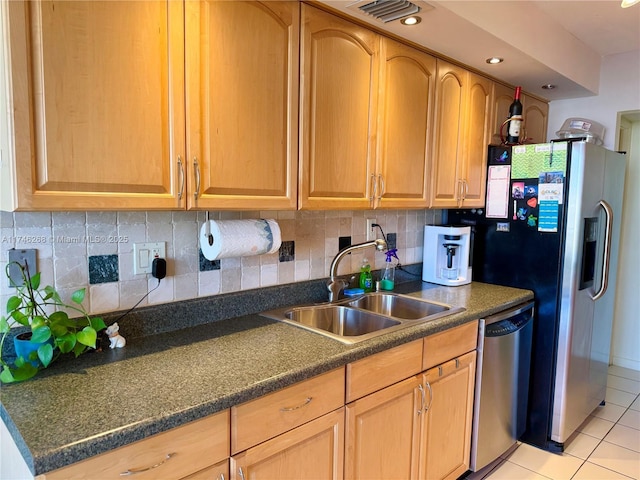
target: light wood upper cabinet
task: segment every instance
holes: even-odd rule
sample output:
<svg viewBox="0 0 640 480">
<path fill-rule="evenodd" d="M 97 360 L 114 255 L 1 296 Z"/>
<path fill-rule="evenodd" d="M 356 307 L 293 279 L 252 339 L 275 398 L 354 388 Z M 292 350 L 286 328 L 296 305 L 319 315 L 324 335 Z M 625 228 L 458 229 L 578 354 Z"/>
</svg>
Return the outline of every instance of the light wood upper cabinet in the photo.
<svg viewBox="0 0 640 480">
<path fill-rule="evenodd" d="M 380 86 L 379 130 L 378 139 L 376 206 L 394 208 L 426 207 L 428 200 L 428 169 L 430 157 L 431 119 L 433 106 L 436 66 L 436 58 L 390 39 L 383 38 Z"/>
<path fill-rule="evenodd" d="M 431 176 L 431 197 L 430 206 L 434 208 L 465 207 L 484 206 L 484 192 L 486 157 L 486 149 L 490 135 L 491 81 L 457 66 L 438 59 L 435 125 L 433 149 L 433 164 Z"/>
<path fill-rule="evenodd" d="M 13 117 L 13 170 L 10 175 L 3 175 L 2 186 L 12 193 L 6 209 L 35 210 L 137 209 L 175 208 L 185 205 L 176 198 L 179 191 L 177 157 L 184 151 L 185 133 L 184 110 L 184 18 L 182 6 L 179 2 L 96 2 L 92 1 L 62 2 L 33 1 L 29 2 L 7 2 L 8 15 Z"/>
<path fill-rule="evenodd" d="M 522 94 L 523 112 L 523 125 L 526 142 L 531 144 L 536 143 L 545 143 L 547 139 L 548 112 L 549 108 L 548 103 L 537 99 L 525 93 Z"/>
<path fill-rule="evenodd" d="M 2 178 L 2 187 L 11 190 L 11 196 L 3 196 L 3 208 L 28 210 L 175 209 L 295 209 L 297 202 L 299 2 L 155 1 L 96 2 L 92 1 L 62 2 L 9 2 L 11 62 L 15 168 Z"/>
<path fill-rule="evenodd" d="M 469 81 L 467 107 L 465 118 L 465 132 L 462 169 L 462 198 L 461 203 L 463 207 L 483 207 L 485 202 L 486 178 L 486 169 L 487 161 L 486 154 L 491 132 L 490 124 L 492 81 L 479 75 L 469 73 Z"/>
<path fill-rule="evenodd" d="M 360 209 L 369 207 L 373 186 L 371 179 L 375 166 L 375 139 L 373 134 L 376 127 L 378 88 L 379 36 L 373 32 L 310 6 L 302 4 L 301 46 L 301 96 L 300 100 L 301 118 L 300 138 L 301 144 L 301 169 L 299 195 L 299 209 Z"/>
<path fill-rule="evenodd" d="M 418 208 L 428 206 L 428 172 L 430 145 L 430 126 L 435 85 L 436 62 L 435 57 L 303 4 L 301 59 L 302 82 L 301 107 L 301 171 L 299 208 L 306 209 Z"/>
<path fill-rule="evenodd" d="M 547 140 L 548 103 L 537 99 L 523 92 L 521 95 L 521 101 L 523 105 L 523 140 L 527 143 L 545 143 Z M 491 143 L 498 145 L 501 143 L 500 129 L 502 124 L 508 117 L 509 107 L 513 101 L 514 93 L 514 89 L 494 81 L 493 90 L 493 110 L 491 124 L 492 132 Z M 503 130 L 503 136 L 506 136 L 506 124 Z"/>
<path fill-rule="evenodd" d="M 299 3 L 295 2 L 209 1 L 187 1 L 186 56 L 187 74 L 187 161 L 190 173 L 187 178 L 187 208 L 233 209 L 295 209 L 297 200 Z"/>
<path fill-rule="evenodd" d="M 502 137 L 506 138 L 507 126 L 502 124 L 507 120 L 509 113 L 509 108 L 514 98 L 514 89 L 499 83 L 495 82 L 493 84 L 493 107 L 491 117 L 491 127 L 492 131 L 491 140 L 491 144 L 498 145 L 502 144 L 501 131 L 502 133 Z"/>
</svg>

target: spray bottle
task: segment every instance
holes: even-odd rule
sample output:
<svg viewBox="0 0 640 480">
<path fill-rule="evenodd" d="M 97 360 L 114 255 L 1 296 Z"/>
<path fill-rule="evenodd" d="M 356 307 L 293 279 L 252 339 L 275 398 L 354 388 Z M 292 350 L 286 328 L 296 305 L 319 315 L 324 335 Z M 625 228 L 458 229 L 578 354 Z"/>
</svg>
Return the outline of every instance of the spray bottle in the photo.
<svg viewBox="0 0 640 480">
<path fill-rule="evenodd" d="M 395 264 L 392 259 L 399 260 L 397 256 L 397 249 L 390 249 L 386 251 L 386 256 L 385 267 L 380 284 L 380 289 L 390 291 L 394 289 L 395 271 Z"/>
</svg>

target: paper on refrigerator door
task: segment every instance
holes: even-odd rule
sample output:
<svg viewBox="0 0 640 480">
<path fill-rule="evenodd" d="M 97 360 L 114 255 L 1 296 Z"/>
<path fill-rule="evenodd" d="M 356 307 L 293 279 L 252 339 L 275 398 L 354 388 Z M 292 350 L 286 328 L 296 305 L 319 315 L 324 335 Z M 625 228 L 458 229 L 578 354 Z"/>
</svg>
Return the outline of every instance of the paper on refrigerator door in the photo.
<svg viewBox="0 0 640 480">
<path fill-rule="evenodd" d="M 511 167 L 508 165 L 493 165 L 488 167 L 487 193 L 486 200 L 486 218 L 507 218 L 508 214 L 510 175 Z"/>
</svg>

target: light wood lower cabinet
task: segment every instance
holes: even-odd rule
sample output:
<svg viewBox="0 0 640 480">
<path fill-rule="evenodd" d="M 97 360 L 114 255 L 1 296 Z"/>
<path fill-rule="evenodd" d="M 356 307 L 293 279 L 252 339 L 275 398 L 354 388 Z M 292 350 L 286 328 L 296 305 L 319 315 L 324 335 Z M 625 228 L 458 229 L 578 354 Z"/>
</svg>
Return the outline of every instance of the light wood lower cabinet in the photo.
<svg viewBox="0 0 640 480">
<path fill-rule="evenodd" d="M 131 475 L 138 479 L 180 479 L 186 476 L 197 473 L 206 468 L 226 462 L 229 456 L 229 439 L 230 433 L 229 410 L 221 412 L 134 443 L 51 472 L 38 477 L 39 480 L 104 479 L 117 479 Z"/>
<path fill-rule="evenodd" d="M 136 478 L 239 480 L 372 479 L 455 479 L 466 471 L 469 465 L 478 322 L 471 322 L 376 354 L 352 363 L 242 404 L 225 411 L 73 465 L 39 476 L 41 480 L 102 478 L 107 479 L 135 473 Z"/>
<path fill-rule="evenodd" d="M 225 460 L 217 464 L 202 470 L 201 470 L 184 478 L 180 480 L 225 480 L 229 479 L 229 459 L 225 459 Z"/>
<path fill-rule="evenodd" d="M 347 404 L 345 454 L 345 479 L 455 479 L 469 468 L 477 337 L 477 321 L 455 328 L 424 339 L 423 367 L 446 355 L 446 361 L 415 375 L 376 391 Z M 380 358 L 382 365 L 388 353 L 412 345 L 408 344 L 361 360 L 368 365 Z M 414 360 L 406 348 L 408 373 L 413 371 Z M 376 374 L 375 369 L 369 369 L 369 375 L 372 382 L 382 375 Z"/>
<path fill-rule="evenodd" d="M 347 405 L 346 416 L 345 479 L 417 479 L 422 419 L 422 393 L 419 389 L 421 378 L 414 376 L 358 400 Z"/>
<path fill-rule="evenodd" d="M 344 436 L 344 407 L 343 407 L 265 442 L 257 445 L 231 457 L 231 480 L 309 480 L 316 479 L 339 480 L 343 478 Z"/>
<path fill-rule="evenodd" d="M 475 378 L 476 352 L 472 351 L 424 373 L 422 382 L 427 391 L 427 408 L 424 417 L 421 454 L 425 457 L 420 461 L 421 469 L 419 478 L 432 479 L 456 479 L 469 469 L 472 419 Z"/>
</svg>

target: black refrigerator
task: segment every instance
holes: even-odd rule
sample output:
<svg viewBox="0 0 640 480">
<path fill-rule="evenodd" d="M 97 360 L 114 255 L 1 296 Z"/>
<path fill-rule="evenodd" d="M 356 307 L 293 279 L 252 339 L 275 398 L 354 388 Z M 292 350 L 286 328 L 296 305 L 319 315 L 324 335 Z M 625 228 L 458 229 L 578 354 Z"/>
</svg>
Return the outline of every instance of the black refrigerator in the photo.
<svg viewBox="0 0 640 480">
<path fill-rule="evenodd" d="M 556 140 L 545 144 L 488 147 L 488 157 L 486 203 L 483 209 L 449 210 L 443 215 L 445 223 L 472 226 L 472 264 L 474 281 L 533 290 L 535 297 L 535 311 L 527 418 L 522 441 L 550 451 L 562 451 L 568 438 L 605 398 L 615 294 L 615 285 L 626 160 L 624 155 L 582 140 Z"/>
</svg>

